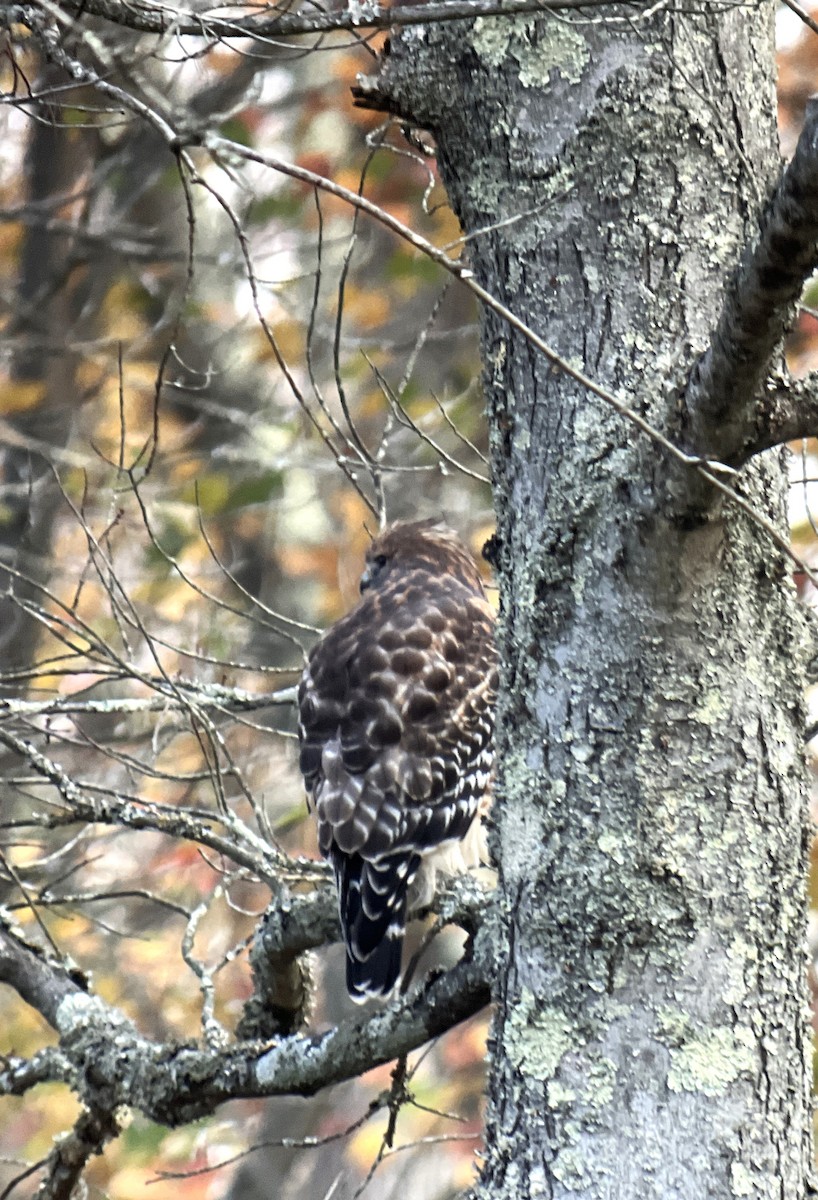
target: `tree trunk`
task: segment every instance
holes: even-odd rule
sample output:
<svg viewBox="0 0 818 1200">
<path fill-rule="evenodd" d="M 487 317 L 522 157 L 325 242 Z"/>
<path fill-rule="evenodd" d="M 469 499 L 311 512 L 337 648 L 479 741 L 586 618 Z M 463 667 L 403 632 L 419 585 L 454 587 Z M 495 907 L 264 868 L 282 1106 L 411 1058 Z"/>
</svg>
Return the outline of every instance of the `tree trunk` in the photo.
<svg viewBox="0 0 818 1200">
<path fill-rule="evenodd" d="M 502 875 L 498 914 L 483 944 L 497 968 L 489 1124 L 481 1196 L 632 1198 L 695 1196 L 789 1200 L 804 1196 L 811 1158 L 803 952 L 805 844 L 797 619 L 794 592 L 779 554 L 752 520 L 678 467 L 647 437 L 532 350 L 523 337 L 487 313 L 483 334 L 497 504 L 504 685 L 499 714 L 496 847 Z M 618 19 L 517 18 L 408 29 L 394 39 L 378 85 L 389 105 L 436 134 L 442 173 L 466 234 L 470 264 L 478 279 L 566 358 L 679 443 L 684 437 L 680 392 L 715 323 L 726 281 L 777 171 L 771 9 L 635 19 L 630 8 Z M 783 529 L 786 469 L 780 450 L 755 460 L 738 483 L 742 494 Z"/>
<path fill-rule="evenodd" d="M 32 219 L 22 238 L 19 273 L 10 318 L 4 330 L 4 341 L 18 398 L 26 384 L 32 388 L 32 400 L 0 413 L 19 440 L 4 435 L 0 450 L 0 665 L 3 678 L 0 687 L 5 694 L 17 695 L 26 682 L 14 673 L 31 665 L 43 625 L 26 610 L 24 604 L 43 605 L 42 586 L 48 581 L 53 524 L 62 497 L 53 466 L 68 443 L 81 398 L 76 377 L 77 357 L 68 348 L 76 330 L 81 301 L 71 280 L 73 239 L 62 229 L 49 227 L 60 208 L 58 199 L 81 194 L 81 182 L 88 168 L 87 139 L 79 128 L 66 135 L 62 109 L 47 104 L 31 124 L 25 163 L 27 205 Z M 40 71 L 35 90 L 59 92 L 66 84 L 66 73 L 47 67 Z"/>
</svg>

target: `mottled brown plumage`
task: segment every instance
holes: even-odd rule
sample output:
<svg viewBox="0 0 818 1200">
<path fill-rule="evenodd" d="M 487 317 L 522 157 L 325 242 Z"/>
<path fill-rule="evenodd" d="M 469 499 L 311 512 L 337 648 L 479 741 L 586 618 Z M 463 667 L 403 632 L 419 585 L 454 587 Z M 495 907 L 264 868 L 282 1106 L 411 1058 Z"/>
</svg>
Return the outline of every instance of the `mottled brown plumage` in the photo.
<svg viewBox="0 0 818 1200">
<path fill-rule="evenodd" d="M 492 764 L 493 707 L 497 676 L 492 614 L 473 557 L 455 534 L 429 521 L 394 523 L 370 544 L 358 604 L 325 633 L 312 651 L 299 688 L 301 767 L 317 822 L 320 849 L 333 865 L 338 886 L 340 917 L 347 950 L 347 985 L 354 999 L 387 994 L 398 979 L 407 905 L 429 902 L 433 888 L 432 853 L 467 836 L 487 790 Z"/>
</svg>

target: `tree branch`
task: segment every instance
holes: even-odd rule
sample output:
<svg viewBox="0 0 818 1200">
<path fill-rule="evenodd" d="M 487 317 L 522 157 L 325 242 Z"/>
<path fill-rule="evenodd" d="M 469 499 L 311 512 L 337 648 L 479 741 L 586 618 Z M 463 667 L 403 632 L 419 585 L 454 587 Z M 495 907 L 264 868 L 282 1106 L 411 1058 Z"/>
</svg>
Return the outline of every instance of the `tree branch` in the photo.
<svg viewBox="0 0 818 1200">
<path fill-rule="evenodd" d="M 755 452 L 801 438 L 818 436 L 818 372 L 813 372 L 802 378 L 794 379 L 785 368 L 772 374 L 765 380 L 760 400 L 757 440 L 753 448 Z"/>
<path fill-rule="evenodd" d="M 89 822 L 138 829 L 148 829 L 191 840 L 214 849 L 239 865 L 245 867 L 263 879 L 276 885 L 289 876 L 319 879 L 328 875 L 328 869 L 323 864 L 307 859 L 290 859 L 252 831 L 233 814 L 223 813 L 204 819 L 176 809 L 149 802 L 141 804 L 112 792 L 107 795 L 87 792 L 53 760 L 41 752 L 31 741 L 0 727 L 0 744 L 20 755 L 36 773 L 54 786 L 65 805 L 65 810 L 37 819 L 30 817 L 18 823 L 54 827 L 81 822 Z M 216 822 L 228 830 L 227 836 L 211 827 Z"/>
<path fill-rule="evenodd" d="M 86 1110 L 82 1112 L 70 1134 L 56 1140 L 45 1164 L 46 1177 L 36 1194 L 35 1200 L 71 1200 L 88 1160 L 102 1152 L 106 1143 L 119 1134 L 120 1127 L 114 1113 L 101 1110 Z"/>
<path fill-rule="evenodd" d="M 62 5 L 63 11 L 80 17 L 84 14 L 102 17 L 118 25 L 143 32 L 161 34 L 171 30 L 176 34 L 191 34 L 219 40 L 252 36 L 269 38 L 366 29 L 378 29 L 535 12 L 611 6 L 612 0 L 471 0 L 444 0 L 440 3 L 388 7 L 365 1 L 334 11 L 281 12 L 270 6 L 271 15 L 263 18 L 255 14 L 229 19 L 162 5 L 141 4 L 137 7 L 117 0 L 68 0 Z M 25 5 L 13 5 L 9 22 L 18 21 L 25 23 Z"/>
<path fill-rule="evenodd" d="M 312 978 L 305 952 L 338 941 L 341 935 L 334 889 L 320 888 L 306 895 L 295 896 L 283 887 L 264 915 L 255 934 L 250 954 L 255 988 L 246 1005 L 236 1033 L 243 1038 L 265 1038 L 295 1032 L 308 1017 L 311 1002 Z M 433 903 L 416 916 L 436 915 L 442 924 L 456 923 L 473 938 L 480 926 L 490 895 L 471 874 L 450 878 L 438 892 Z"/>
<path fill-rule="evenodd" d="M 69 695 L 59 695 L 46 700 L 32 700 L 0 696 L 0 714 L 29 718 L 56 715 L 126 715 L 148 712 L 189 711 L 190 705 L 186 696 L 191 695 L 198 708 L 230 712 L 254 712 L 275 706 L 292 707 L 298 690 L 293 686 L 266 693 L 257 693 L 216 683 L 181 680 L 174 682 L 176 694 L 171 693 L 164 681 L 156 680 L 156 689 L 162 694 L 151 697 L 113 697 L 105 699 L 77 699 Z"/>
<path fill-rule="evenodd" d="M 415 1049 L 480 1010 L 489 1002 L 489 988 L 481 968 L 471 960 L 463 960 L 452 970 L 430 981 L 424 989 L 368 1017 L 315 1035 L 284 1038 L 271 1047 L 245 1042 L 224 1050 L 203 1049 L 198 1046 L 154 1043 L 140 1035 L 128 1019 L 98 997 L 78 993 L 67 995 L 54 1016 L 62 1048 L 79 1078 L 82 1098 L 89 1107 L 113 1111 L 120 1103 L 136 1107 L 150 1119 L 172 1127 L 200 1118 L 228 1100 L 283 1095 L 311 1095 L 328 1085 L 347 1080 Z"/>
<path fill-rule="evenodd" d="M 226 1050 L 189 1045 L 154 1043 L 141 1036 L 123 1013 L 86 991 L 68 970 L 26 943 L 11 925 L 0 922 L 0 981 L 10 985 L 60 1033 L 59 1058 L 38 1065 L 8 1062 L 0 1073 L 0 1091 L 19 1093 L 24 1082 L 59 1077 L 76 1088 L 90 1112 L 88 1130 L 75 1129 L 69 1154 L 53 1159 L 53 1177 L 63 1179 L 81 1159 L 95 1153 L 114 1132 L 95 1119 L 94 1114 L 113 1112 L 123 1103 L 137 1108 L 151 1119 L 171 1126 L 199 1118 L 227 1100 L 288 1094 L 309 1095 L 411 1051 L 477 1012 L 490 1001 L 489 987 L 482 969 L 470 958 L 463 959 L 450 972 L 430 978 L 424 988 L 370 1016 L 317 1035 L 281 1038 L 272 1048 L 247 1040 Z M 306 926 L 312 916 L 324 937 L 331 937 L 338 922 L 326 892 L 286 905 L 269 917 L 261 931 L 260 954 L 289 955 L 318 939 L 315 930 Z M 447 892 L 446 915 L 462 910 L 467 921 L 475 923 L 478 886 L 469 880 Z"/>
<path fill-rule="evenodd" d="M 58 1047 L 48 1046 L 37 1052 L 29 1059 L 16 1056 L 0 1057 L 0 1095 L 19 1096 L 41 1083 L 48 1082 L 64 1082 L 71 1077 L 71 1066 Z"/>
<path fill-rule="evenodd" d="M 330 888 L 317 889 L 306 896 L 293 896 L 286 888 L 282 888 L 259 923 L 250 952 L 250 960 L 254 981 L 254 990 L 245 1007 L 236 1032 L 240 1038 L 265 1039 L 294 1032 L 307 1020 L 312 998 L 312 977 L 305 951 L 337 941 L 340 935 L 336 897 Z"/>
<path fill-rule="evenodd" d="M 794 418 L 798 392 L 787 412 L 776 415 L 776 406 L 759 393 L 762 380 L 791 320 L 793 307 L 806 280 L 818 265 L 818 100 L 808 102 L 804 126 L 793 157 L 786 169 L 763 217 L 758 242 L 746 251 L 731 284 L 710 346 L 694 368 L 685 398 L 688 443 L 700 454 L 737 466 L 760 450 L 790 438 L 818 430 L 812 405 L 805 408 L 800 422 Z"/>
<path fill-rule="evenodd" d="M 78 977 L 74 975 L 61 964 L 50 959 L 41 951 L 25 942 L 16 929 L 0 917 L 0 981 L 14 988 L 21 997 L 55 1027 L 59 1007 L 67 998 L 85 993 Z"/>
</svg>

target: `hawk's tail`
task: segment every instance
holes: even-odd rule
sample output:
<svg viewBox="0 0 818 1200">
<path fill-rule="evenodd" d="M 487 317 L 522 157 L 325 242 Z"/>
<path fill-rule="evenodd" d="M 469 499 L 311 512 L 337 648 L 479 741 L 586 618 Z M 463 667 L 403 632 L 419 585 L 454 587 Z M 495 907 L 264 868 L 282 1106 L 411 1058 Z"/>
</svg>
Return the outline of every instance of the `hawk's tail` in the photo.
<svg viewBox="0 0 818 1200">
<path fill-rule="evenodd" d="M 400 977 L 402 947 L 405 931 L 408 890 L 420 866 L 419 855 L 400 853 L 370 861 L 357 854 L 337 856 L 334 863 L 338 883 L 340 919 L 347 952 L 347 988 L 353 1000 L 362 1002 L 369 998 L 389 995 Z"/>
</svg>

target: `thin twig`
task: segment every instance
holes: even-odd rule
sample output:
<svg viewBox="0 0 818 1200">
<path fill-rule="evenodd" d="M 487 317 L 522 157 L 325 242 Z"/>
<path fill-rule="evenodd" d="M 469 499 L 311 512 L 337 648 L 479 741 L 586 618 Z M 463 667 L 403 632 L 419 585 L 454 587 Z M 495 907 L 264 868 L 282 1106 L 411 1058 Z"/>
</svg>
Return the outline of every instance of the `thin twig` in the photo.
<svg viewBox="0 0 818 1200">
<path fill-rule="evenodd" d="M 694 471 L 752 518 L 768 535 L 781 552 L 793 562 L 818 588 L 818 576 L 801 557 L 794 552 L 786 539 L 769 520 L 733 489 L 723 482 L 722 476 L 734 479 L 739 473 L 727 464 L 684 451 L 615 394 L 595 381 L 560 355 L 518 316 L 478 282 L 468 266 L 452 259 L 443 251 L 374 203 L 337 183 L 268 152 L 264 153 L 214 135 L 207 135 L 205 145 L 219 156 L 231 155 L 265 166 L 325 191 L 360 209 L 435 262 L 457 279 L 489 309 L 499 316 L 540 352 L 554 366 L 585 389 L 602 400 L 680 463 Z"/>
<path fill-rule="evenodd" d="M 143 32 L 160 33 L 170 30 L 178 34 L 192 34 L 217 40 L 248 37 L 267 38 L 366 29 L 378 29 L 490 17 L 505 17 L 521 14 L 610 6 L 610 0 L 446 0 L 442 3 L 391 8 L 370 3 L 328 12 L 285 13 L 264 19 L 253 15 L 231 20 L 186 12 L 172 6 L 140 4 L 139 8 L 113 0 L 72 0 L 64 5 L 68 9 L 91 14 Z M 21 4 L 12 6 L 24 13 L 27 7 Z M 12 19 L 23 20 L 22 14 Z"/>
</svg>

